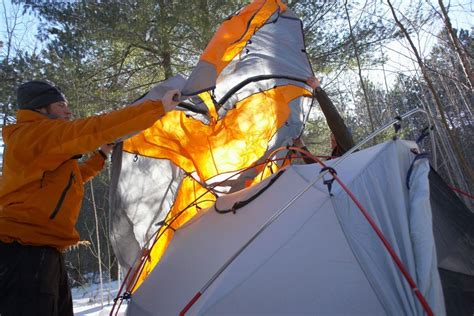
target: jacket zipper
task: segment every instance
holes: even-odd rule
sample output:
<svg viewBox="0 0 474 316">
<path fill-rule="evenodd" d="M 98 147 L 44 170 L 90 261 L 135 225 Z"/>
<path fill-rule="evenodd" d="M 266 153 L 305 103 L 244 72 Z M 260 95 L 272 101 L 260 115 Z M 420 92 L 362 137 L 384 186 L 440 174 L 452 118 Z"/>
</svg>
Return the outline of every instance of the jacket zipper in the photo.
<svg viewBox="0 0 474 316">
<path fill-rule="evenodd" d="M 53 212 L 50 214 L 49 219 L 54 219 L 61 208 L 62 205 L 66 196 L 66 195 L 70 188 L 74 179 L 74 172 L 71 172 L 68 182 L 66 186 L 62 192 L 57 204 Z"/>
</svg>

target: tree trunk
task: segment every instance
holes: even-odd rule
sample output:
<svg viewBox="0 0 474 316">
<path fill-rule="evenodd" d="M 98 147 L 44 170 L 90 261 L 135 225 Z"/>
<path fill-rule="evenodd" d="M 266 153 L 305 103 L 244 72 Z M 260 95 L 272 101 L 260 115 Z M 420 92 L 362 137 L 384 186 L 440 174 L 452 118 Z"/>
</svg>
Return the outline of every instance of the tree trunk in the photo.
<svg viewBox="0 0 474 316">
<path fill-rule="evenodd" d="M 172 54 L 171 49 L 170 42 L 170 38 L 168 30 L 163 23 L 160 26 L 160 41 L 162 46 L 160 49 L 161 65 L 164 71 L 165 79 L 167 79 L 173 76 L 173 72 L 172 68 L 171 59 Z M 160 7 L 160 11 L 161 21 L 166 21 L 166 6 L 163 0 L 158 1 Z M 172 3 L 168 4 L 172 6 Z"/>
</svg>

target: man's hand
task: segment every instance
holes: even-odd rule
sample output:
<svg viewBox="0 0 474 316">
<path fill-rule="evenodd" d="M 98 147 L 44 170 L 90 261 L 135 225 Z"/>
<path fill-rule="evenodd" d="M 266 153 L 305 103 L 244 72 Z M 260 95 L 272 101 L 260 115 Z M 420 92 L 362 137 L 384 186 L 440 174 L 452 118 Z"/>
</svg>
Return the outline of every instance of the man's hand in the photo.
<svg viewBox="0 0 474 316">
<path fill-rule="evenodd" d="M 114 144 L 104 144 L 106 145 L 102 145 L 99 149 L 100 151 L 108 157 L 112 151 L 114 146 Z"/>
<path fill-rule="evenodd" d="M 173 111 L 178 104 L 179 104 L 179 100 L 181 96 L 181 94 L 179 90 L 174 89 L 174 90 L 167 91 L 164 95 L 161 101 L 166 112 L 168 112 Z"/>
<path fill-rule="evenodd" d="M 314 90 L 318 88 L 318 86 L 319 88 L 321 83 L 319 79 L 315 77 L 309 77 L 307 80 L 307 84 Z"/>
</svg>

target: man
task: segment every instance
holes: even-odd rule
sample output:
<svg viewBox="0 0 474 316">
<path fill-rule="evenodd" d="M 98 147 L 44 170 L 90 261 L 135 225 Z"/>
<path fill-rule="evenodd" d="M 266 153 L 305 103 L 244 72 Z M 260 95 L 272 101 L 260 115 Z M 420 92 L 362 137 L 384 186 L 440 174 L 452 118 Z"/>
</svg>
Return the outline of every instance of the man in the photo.
<svg viewBox="0 0 474 316">
<path fill-rule="evenodd" d="M 325 91 L 321 88 L 319 79 L 315 77 L 311 77 L 307 79 L 307 84 L 313 88 L 313 95 L 319 103 L 331 131 L 330 139 L 332 152 L 330 156 L 337 157 L 341 156 L 354 146 L 354 140 L 347 126 L 332 102 L 329 98 Z M 300 138 L 296 139 L 293 139 L 293 145 L 308 151 L 308 149 Z M 314 163 L 313 159 L 307 158 L 302 159 L 307 163 Z"/>
<path fill-rule="evenodd" d="M 307 82 L 313 89 L 313 94 L 320 105 L 322 111 L 326 119 L 331 132 L 331 140 L 332 156 L 340 156 L 342 155 L 355 145 L 353 138 L 350 132 L 339 113 L 325 91 L 321 87 L 320 79 L 313 77 L 308 79 Z"/>
<path fill-rule="evenodd" d="M 72 121 L 67 100 L 58 88 L 48 82 L 30 81 L 18 87 L 18 102 L 17 123 L 3 127 L 3 137 L 6 147 L 4 154 L 3 174 L 0 184 L 0 315 L 73 315 L 72 301 L 61 251 L 77 243 L 80 238 L 75 228 L 84 192 L 83 184 L 94 176 L 102 169 L 106 155 L 110 150 L 110 146 L 103 146 L 87 161 L 80 165 L 77 160 L 83 154 L 91 152 L 103 144 L 108 144 L 121 137 L 147 128 L 169 111 L 173 110 L 178 103 L 172 100 L 174 95 L 180 93 L 176 90 L 168 91 L 161 101 L 147 100 L 139 104 L 98 116 Z"/>
</svg>

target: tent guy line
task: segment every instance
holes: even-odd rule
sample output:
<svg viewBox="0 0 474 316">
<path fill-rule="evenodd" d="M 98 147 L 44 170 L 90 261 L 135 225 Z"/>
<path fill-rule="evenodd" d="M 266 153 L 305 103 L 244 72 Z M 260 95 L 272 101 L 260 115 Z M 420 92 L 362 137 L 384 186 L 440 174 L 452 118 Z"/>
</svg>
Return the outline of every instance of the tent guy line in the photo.
<svg viewBox="0 0 474 316">
<path fill-rule="evenodd" d="M 256 233 L 235 255 L 230 258 L 202 288 L 190 301 L 183 309 L 184 313 L 192 306 L 202 294 L 232 262 L 250 244 L 275 220 L 302 195 L 317 182 L 330 172 L 330 170 L 326 170 L 321 173 L 303 189 L 300 193 L 296 195 L 283 207 L 268 220 Z M 134 281 L 140 274 L 148 257 L 150 253 L 147 249 L 151 249 L 170 226 L 184 211 L 193 205 L 198 199 L 206 194 L 208 190 L 182 210 L 170 218 L 171 222 L 167 224 L 165 229 L 155 238 L 151 247 L 143 247 L 144 251 L 141 256 L 137 257 L 136 261 L 141 260 L 142 263 L 138 265 L 137 269 L 134 271 L 133 275 L 129 280 L 130 272 L 134 269 L 129 269 L 115 300 L 114 306 L 109 315 L 113 315 L 117 301 L 120 301 L 116 313 L 119 311 L 122 301 L 128 297 L 135 286 Z M 360 149 L 378 135 L 384 131 L 394 126 L 401 124 L 403 120 L 416 114 L 421 113 L 425 114 L 429 121 L 429 116 L 423 109 L 415 108 L 385 124 L 370 134 L 363 140 L 357 144 L 337 160 L 331 167 L 334 168 L 345 160 L 354 152 Z M 257 166 L 253 165 L 238 172 L 240 173 Z M 212 186 L 219 186 L 229 179 L 226 179 Z M 150 238 L 147 243 L 148 244 L 160 230 L 158 230 Z M 125 284 L 127 284 L 127 289 L 123 295 L 121 294 Z M 288 149 L 294 149 L 301 152 L 299 148 L 291 147 Z M 276 149 L 270 154 L 273 155 L 280 149 Z M 264 164 L 268 163 L 268 158 L 267 160 L 259 164 Z M 236 176 L 232 175 L 229 178 Z M 286 158 L 276 160 L 282 160 Z"/>
<path fill-rule="evenodd" d="M 348 156 L 368 142 L 377 135 L 392 126 L 396 126 L 404 119 L 419 112 L 427 114 L 424 110 L 418 109 L 414 109 L 386 124 L 371 134 L 336 161 L 332 167 L 323 171 L 302 190 L 291 199 L 286 205 L 281 208 L 262 225 L 255 234 L 224 263 L 209 280 L 195 295 L 186 305 L 181 311 L 179 315 L 183 316 L 214 282 L 241 253 L 298 199 L 316 183 L 326 175 L 331 174 L 351 198 L 367 220 L 376 233 L 394 261 L 402 274 L 407 281 L 426 312 L 430 316 L 434 315 L 432 311 L 422 294 L 397 255 L 369 214 L 356 198 L 342 182 L 333 171 L 335 167 L 347 158 Z M 313 159 L 324 167 L 328 167 L 319 159 L 308 152 L 296 147 L 289 147 L 290 150 L 300 151 Z"/>
</svg>

